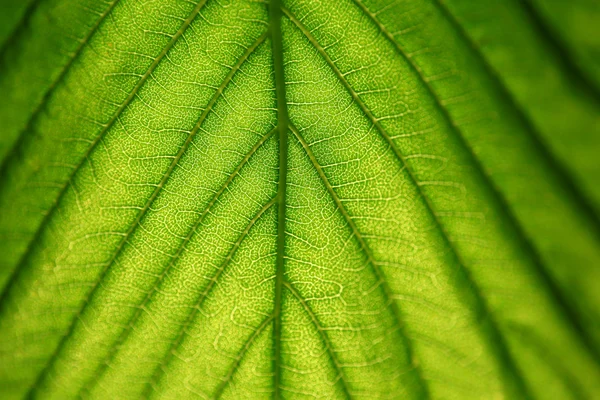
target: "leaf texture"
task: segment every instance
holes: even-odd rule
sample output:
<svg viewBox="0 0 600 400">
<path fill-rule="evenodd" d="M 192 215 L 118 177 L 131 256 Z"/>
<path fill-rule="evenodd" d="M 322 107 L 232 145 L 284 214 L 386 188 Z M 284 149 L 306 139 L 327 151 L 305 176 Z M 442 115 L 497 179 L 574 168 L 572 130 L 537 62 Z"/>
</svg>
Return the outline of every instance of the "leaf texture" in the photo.
<svg viewBox="0 0 600 400">
<path fill-rule="evenodd" d="M 0 392 L 2 398 L 438 398 L 442 399 L 593 398 L 600 393 L 600 176 L 600 110 L 597 27 L 589 20 L 597 9 L 587 0 L 574 1 L 567 12 L 560 1 L 512 0 L 469 1 L 465 0 L 234 0 L 36 0 L 21 4 L 6 0 L 6 33 L 0 32 L 0 122 Z"/>
</svg>

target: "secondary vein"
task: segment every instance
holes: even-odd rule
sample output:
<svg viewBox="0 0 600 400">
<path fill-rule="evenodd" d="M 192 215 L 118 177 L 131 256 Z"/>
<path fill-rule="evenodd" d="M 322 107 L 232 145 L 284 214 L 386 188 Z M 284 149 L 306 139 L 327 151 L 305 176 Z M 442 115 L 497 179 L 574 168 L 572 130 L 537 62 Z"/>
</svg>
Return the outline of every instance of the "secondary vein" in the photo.
<svg viewBox="0 0 600 400">
<path fill-rule="evenodd" d="M 201 0 L 182 24 L 178 30 L 168 43 L 157 56 L 145 73 L 134 87 L 125 100 L 119 107 L 94 140 L 79 162 L 74 168 L 60 190 L 52 205 L 45 215 L 17 266 L 5 286 L 4 290 L 0 296 L 0 315 L 6 306 L 7 300 L 25 266 L 35 247 L 46 227 L 52 219 L 68 189 L 76 176 L 95 149 L 103 140 L 106 135 L 123 112 L 136 97 L 139 91 L 145 84 L 156 68 L 158 67 L 169 51 L 175 45 L 203 7 L 207 0 Z"/>
<path fill-rule="evenodd" d="M 186 152 L 217 100 L 222 95 L 223 91 L 243 63 L 266 38 L 266 34 L 263 34 L 252 46 L 251 45 L 237 63 L 231 69 L 220 86 L 215 92 L 184 143 L 181 147 L 147 201 L 136 217 L 136 218 L 122 238 L 109 261 L 104 266 L 99 276 L 86 296 L 80 308 L 75 315 L 66 333 L 61 339 L 58 345 L 44 368 L 38 376 L 35 383 L 30 390 L 30 395 L 33 395 L 41 383 L 50 371 L 55 362 L 57 361 L 62 350 L 73 333 L 77 324 L 91 300 L 101 284 L 108 271 L 115 262 L 125 247 L 128 241 L 140 225 L 147 212 L 151 209 L 154 202 L 172 175 L 173 172 L 181 159 Z"/>
<path fill-rule="evenodd" d="M 462 134 L 459 127 L 455 124 L 450 113 L 420 69 L 393 36 L 369 9 L 359 0 L 353 0 L 358 7 L 369 17 L 421 81 L 435 102 L 449 128 L 466 151 L 468 156 L 485 183 L 498 203 L 499 207 L 515 230 L 526 252 L 530 255 L 534 268 L 540 279 L 545 285 L 558 306 L 571 323 L 584 346 L 589 349 L 596 359 L 600 361 L 600 355 L 594 345 L 593 340 L 586 331 L 579 317 L 543 264 L 542 258 L 504 196 L 485 171 L 477 156 Z M 600 239 L 600 223 L 595 212 L 583 193 L 576 186 L 566 170 L 548 149 L 533 124 L 517 104 L 515 99 L 464 30 L 458 23 L 448 9 L 438 0 L 433 1 L 480 61 L 484 69 L 492 79 L 500 93 L 515 111 L 519 119 L 523 124 L 547 165 L 554 171 L 561 185 L 569 193 L 592 224 L 594 233 Z M 438 219 L 430 205 L 431 213 L 437 221 Z M 467 279 L 474 283 L 472 278 L 468 275 Z M 482 312 L 487 313 L 487 305 Z M 483 299 L 483 295 L 477 294 L 479 298 Z M 447 237 L 445 229 L 441 231 Z M 524 380 L 519 386 L 524 387 Z M 454 248 L 448 238 L 449 245 Z M 503 358 L 509 357 L 506 353 Z M 458 256 L 457 250 L 453 252 Z M 439 220 L 437 224 L 441 227 Z"/>
<path fill-rule="evenodd" d="M 125 342 L 132 331 L 137 321 L 146 309 L 146 305 L 150 302 L 171 270 L 175 265 L 185 250 L 186 246 L 190 241 L 212 208 L 250 159 L 267 140 L 273 136 L 276 130 L 272 130 L 262 137 L 243 159 L 216 193 L 188 231 L 186 235 L 179 245 L 174 255 L 166 267 L 165 267 L 144 299 L 138 306 L 136 312 L 128 322 L 127 326 L 121 333 L 118 338 L 112 345 L 107 356 L 89 380 L 83 385 L 79 397 L 83 397 L 82 394 L 91 390 L 96 383 L 100 381 L 100 378 L 106 370 L 117 353 L 121 344 Z"/>
<path fill-rule="evenodd" d="M 507 370 L 512 376 L 514 382 L 524 397 L 530 398 L 529 391 L 521 373 L 515 373 L 519 370 L 516 363 L 500 330 L 498 323 L 489 311 L 489 307 L 475 282 L 471 276 L 457 250 L 450 239 L 449 235 L 439 219 L 429 198 L 425 194 L 414 173 L 405 160 L 403 155 L 387 132 L 349 83 L 333 61 L 307 28 L 286 9 L 286 15 L 303 33 L 325 60 L 356 103 L 377 129 L 383 138 L 389 145 L 394 155 L 402 166 L 406 167 L 407 174 L 411 182 L 415 187 L 427 210 L 456 262 L 460 267 L 459 271 L 470 284 L 478 306 L 477 315 L 482 316 L 489 316 L 489 322 L 490 333 L 493 337 L 492 343 L 498 344 L 497 348 L 501 360 L 507 366 Z"/>
<path fill-rule="evenodd" d="M 312 308 L 308 303 L 290 282 L 286 280 L 283 285 L 293 294 L 304 309 L 313 323 L 314 327 L 318 332 L 324 345 L 335 370 L 337 374 L 337 377 L 342 384 L 342 388 L 345 398 L 352 399 L 347 379 L 343 370 L 343 366 L 339 360 L 328 335 Z"/>
<path fill-rule="evenodd" d="M 542 257 L 509 204 L 506 198 L 485 171 L 481 163 L 473 150 L 466 141 L 457 126 L 453 123 L 452 118 L 431 86 L 422 73 L 388 32 L 384 30 L 386 36 L 417 73 L 436 102 L 448 124 L 467 152 L 513 227 L 531 258 L 540 279 L 545 285 L 558 306 L 570 322 L 581 341 L 590 352 L 596 360 L 600 361 L 600 352 L 594 343 L 594 339 L 587 331 L 577 309 L 562 292 L 558 284 L 544 265 Z M 558 183 L 570 197 L 589 224 L 596 241 L 600 241 L 600 217 L 584 192 L 577 186 L 568 169 L 551 151 L 534 124 L 518 104 L 516 100 L 506 85 L 484 55 L 447 7 L 439 0 L 433 0 L 441 12 L 478 59 L 499 92 L 515 112 L 518 118 L 524 126 L 539 154 L 549 169 L 553 171 Z M 375 23 L 384 29 L 378 21 Z"/>
<path fill-rule="evenodd" d="M 155 386 L 160 380 L 184 339 L 186 331 L 193 322 L 198 312 L 200 311 L 204 301 L 215 287 L 218 280 L 235 255 L 241 244 L 256 223 L 277 201 L 277 197 L 275 197 L 265 204 L 261 209 L 250 221 L 244 229 L 234 244 L 224 260 L 216 272 L 211 278 L 209 283 L 191 308 L 192 310 L 180 328 L 170 346 L 169 350 L 164 357 L 157 365 L 152 374 L 151 378 L 144 389 L 142 398 L 147 399 L 155 392 Z"/>
<path fill-rule="evenodd" d="M 413 351 L 413 344 L 411 340 L 404 330 L 404 324 L 401 312 L 397 304 L 393 299 L 393 293 L 387 282 L 385 275 L 374 257 L 371 249 L 351 216 L 336 192 L 315 156 L 312 150 L 300 132 L 294 125 L 290 125 L 291 130 L 302 147 L 313 165 L 326 188 L 329 194 L 347 223 L 366 257 L 367 264 L 371 266 L 374 274 L 381 286 L 383 295 L 387 304 L 391 311 L 395 324 L 401 332 L 406 351 L 406 355 L 411 365 L 414 369 L 415 374 L 419 387 L 421 398 L 430 398 L 428 387 L 422 373 Z"/>
<path fill-rule="evenodd" d="M 293 132 L 301 143 L 337 205 L 355 234 L 361 245 L 368 257 L 368 262 L 372 267 L 378 279 L 382 282 L 383 292 L 389 302 L 392 311 L 397 324 L 403 334 L 403 338 L 407 349 L 408 356 L 415 369 L 416 375 L 424 397 L 429 397 L 429 391 L 419 366 L 415 359 L 412 342 L 406 333 L 404 332 L 401 313 L 395 302 L 392 299 L 392 292 L 388 285 L 383 272 L 379 267 L 372 255 L 372 251 L 362 236 L 352 218 L 347 212 L 327 178 L 309 146 L 295 127 L 291 127 Z M 385 134 L 377 119 L 363 103 L 358 95 L 349 84 L 332 60 L 304 25 L 288 10 L 284 8 L 283 12 L 302 32 L 324 59 L 339 79 L 353 99 L 361 108 L 377 129 Z M 390 146 L 394 149 L 394 144 L 390 142 Z"/>
<path fill-rule="evenodd" d="M 597 85 L 581 65 L 576 59 L 576 55 L 569 48 L 565 39 L 561 34 L 547 19 L 535 4 L 535 1 L 529 0 L 521 0 L 519 4 L 528 16 L 539 33 L 541 37 L 545 39 L 549 46 L 556 55 L 556 61 L 562 68 L 566 72 L 572 76 L 574 81 L 582 92 L 586 94 L 598 105 L 600 105 L 600 92 Z M 439 5 L 444 7 L 439 0 L 435 0 Z"/>
<path fill-rule="evenodd" d="M 244 357 L 258 338 L 273 321 L 273 315 L 269 315 L 259 327 L 253 332 L 245 343 L 241 350 L 236 357 L 229 370 L 223 380 L 219 385 L 211 397 L 215 400 L 220 399 L 224 391 L 233 378 L 233 376 L 238 369 Z"/>
<path fill-rule="evenodd" d="M 67 63 L 65 64 L 56 78 L 46 90 L 42 98 L 36 107 L 23 128 L 19 133 L 16 140 L 8 154 L 0 166 L 0 183 L 5 181 L 2 179 L 7 172 L 8 166 L 13 162 L 17 162 L 21 153 L 20 151 L 24 144 L 26 138 L 35 135 L 26 135 L 33 127 L 35 122 L 41 115 L 53 94 L 55 90 L 68 74 L 71 68 L 82 53 L 86 45 L 102 24 L 103 22 L 121 0 L 113 0 L 102 14 L 82 41 Z M 0 55 L 0 60 L 3 58 Z"/>
<path fill-rule="evenodd" d="M 27 6 L 21 17 L 21 18 L 7 38 L 0 49 L 0 60 L 4 60 L 9 49 L 13 42 L 17 40 L 18 36 L 27 31 L 27 27 L 30 22 L 32 17 L 37 10 L 42 0 L 32 0 Z"/>
</svg>

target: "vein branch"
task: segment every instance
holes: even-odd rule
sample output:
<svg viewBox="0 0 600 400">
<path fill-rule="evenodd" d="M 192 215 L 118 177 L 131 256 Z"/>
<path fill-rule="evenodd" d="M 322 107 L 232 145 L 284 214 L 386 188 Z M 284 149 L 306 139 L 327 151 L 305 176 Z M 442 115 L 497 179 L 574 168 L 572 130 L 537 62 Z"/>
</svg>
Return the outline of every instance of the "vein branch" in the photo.
<svg viewBox="0 0 600 400">
<path fill-rule="evenodd" d="M 524 397 L 530 398 L 529 391 L 522 376 L 522 372 L 515 373 L 519 370 L 496 321 L 478 287 L 449 237 L 448 233 L 443 226 L 436 213 L 430 199 L 425 194 L 409 165 L 391 137 L 359 96 L 327 53 L 308 29 L 296 18 L 285 9 L 286 15 L 303 33 L 325 60 L 356 103 L 371 121 L 383 138 L 389 145 L 400 164 L 405 167 L 409 178 L 424 202 L 426 208 L 460 268 L 460 272 L 470 285 L 478 307 L 477 314 L 481 316 L 488 316 L 490 332 L 493 337 L 492 342 L 497 344 L 497 349 L 501 359 L 513 376 L 513 380 Z M 361 9 L 366 12 L 368 11 L 362 4 L 355 0 L 357 4 L 361 5 Z M 312 154 L 313 163 L 317 166 L 317 161 Z M 309 149 L 305 141 L 302 146 Z M 326 179 L 325 174 L 321 171 L 322 177 Z M 372 262 L 376 270 L 380 269 Z M 332 196 L 336 193 L 331 189 Z M 373 14 L 369 13 L 373 19 Z"/>
<path fill-rule="evenodd" d="M 516 115 L 525 127 L 545 164 L 553 171 L 558 183 L 574 202 L 590 226 L 596 241 L 600 241 L 600 216 L 586 196 L 578 186 L 565 165 L 552 153 L 533 123 L 521 108 L 494 68 L 489 63 L 481 51 L 458 22 L 448 8 L 437 0 L 435 1 L 446 18 L 480 61 L 484 69 L 492 79 L 501 94 L 515 111 Z M 459 130 L 453 123 L 451 117 L 430 85 L 426 83 L 428 89 L 438 104 L 450 126 L 469 153 L 472 159 L 517 233 L 526 250 L 530 255 L 539 277 L 546 286 L 559 308 L 567 318 L 584 345 L 596 359 L 600 361 L 600 353 L 592 337 L 585 328 L 586 324 L 581 318 L 576 306 L 564 295 L 559 285 L 547 270 L 545 266 L 541 255 L 510 206 L 505 197 L 484 171 L 483 167 L 470 146 L 466 142 Z M 398 44 L 394 44 L 401 53 L 402 51 Z M 425 80 L 419 71 L 421 79 Z"/>
<path fill-rule="evenodd" d="M 350 399 L 352 398 L 349 388 L 348 382 L 343 370 L 343 367 L 339 360 L 327 333 L 321 324 L 317 316 L 307 302 L 289 281 L 285 280 L 284 285 L 296 298 L 300 303 L 308 315 L 319 334 L 337 374 L 337 380 L 341 381 L 341 385 L 345 398 Z"/>
<path fill-rule="evenodd" d="M 519 3 L 528 16 L 539 33 L 545 40 L 556 55 L 555 61 L 560 64 L 563 70 L 572 77 L 582 92 L 587 94 L 597 105 L 600 105 L 600 91 L 596 84 L 578 61 L 574 52 L 570 50 L 564 37 L 552 25 L 537 8 L 534 1 L 530 0 L 521 0 Z M 437 0 L 434 0 L 442 7 L 446 7 Z"/>
<path fill-rule="evenodd" d="M 106 370 L 117 353 L 121 344 L 125 342 L 133 329 L 137 321 L 141 316 L 146 307 L 160 287 L 171 270 L 177 263 L 184 251 L 186 247 L 210 211 L 243 168 L 251 158 L 265 142 L 273 136 L 276 130 L 272 130 L 262 137 L 257 144 L 253 147 L 229 176 L 225 183 L 221 187 L 214 195 L 199 217 L 190 228 L 178 247 L 175 254 L 156 280 L 153 286 L 137 309 L 135 313 L 129 321 L 126 328 L 122 331 L 118 338 L 111 347 L 107 356 L 87 383 L 83 385 L 80 397 L 82 397 L 83 392 L 89 392 L 98 381 Z"/>
<path fill-rule="evenodd" d="M 32 0 L 28 4 L 19 21 L 7 38 L 0 49 L 0 60 L 5 60 L 7 57 L 8 50 L 12 44 L 16 41 L 20 35 L 27 31 L 26 29 L 30 22 L 32 17 L 38 9 L 41 0 Z"/>
<path fill-rule="evenodd" d="M 6 175 L 10 163 L 17 162 L 25 143 L 25 139 L 29 137 L 25 134 L 31 131 L 36 121 L 41 115 L 52 96 L 55 90 L 66 77 L 71 68 L 82 53 L 85 47 L 102 24 L 106 17 L 111 14 L 113 10 L 120 0 L 113 0 L 99 18 L 85 37 L 80 43 L 76 50 L 61 70 L 59 74 L 47 89 L 23 128 L 19 133 L 15 142 L 8 154 L 0 166 L 0 178 Z M 31 3 L 33 5 L 38 3 L 38 0 Z"/>
<path fill-rule="evenodd" d="M 58 207 L 77 174 L 85 164 L 99 143 L 101 143 L 108 132 L 123 112 L 136 97 L 140 89 L 143 87 L 154 71 L 163 60 L 172 47 L 176 44 L 203 7 L 207 0 L 200 0 L 194 9 L 182 24 L 178 30 L 165 47 L 157 56 L 147 70 L 134 87 L 125 100 L 119 107 L 94 140 L 79 162 L 73 169 L 69 176 L 59 191 L 58 195 L 45 215 L 37 230 L 0 296 L 0 315 L 6 306 L 7 300 L 20 275 L 27 264 L 28 260 L 46 227 L 52 219 Z"/>
<path fill-rule="evenodd" d="M 38 376 L 36 382 L 32 387 L 30 393 L 34 393 L 42 382 L 58 359 L 61 352 L 72 335 L 78 322 L 98 289 L 111 266 L 114 264 L 129 240 L 140 225 L 145 215 L 152 207 L 152 205 L 172 175 L 173 172 L 188 149 L 200 128 L 209 114 L 212 110 L 217 100 L 221 95 L 228 84 L 244 62 L 253 52 L 266 38 L 266 34 L 263 34 L 245 53 L 230 71 L 209 102 L 184 143 L 179 150 L 161 179 L 127 231 L 118 245 L 110 259 L 103 268 L 99 276 L 86 296 L 80 308 L 74 317 L 66 333 L 62 338 L 45 367 Z"/>
<path fill-rule="evenodd" d="M 155 387 L 167 369 L 169 364 L 177 352 L 180 345 L 182 344 L 186 334 L 186 330 L 191 326 L 197 314 L 201 309 L 204 302 L 215 287 L 218 280 L 232 260 L 244 239 L 246 238 L 251 229 L 256 223 L 277 201 L 277 196 L 264 205 L 261 209 L 250 221 L 244 229 L 215 273 L 211 278 L 207 286 L 201 293 L 193 306 L 187 318 L 180 328 L 174 340 L 172 341 L 169 349 L 165 356 L 157 365 L 151 376 L 151 378 L 144 389 L 142 398 L 150 398 L 151 394 L 155 393 Z"/>
<path fill-rule="evenodd" d="M 225 376 L 222 382 L 220 383 L 212 397 L 212 399 L 217 400 L 221 397 L 225 389 L 232 379 L 234 374 L 240 366 L 242 360 L 254 343 L 258 338 L 273 321 L 273 315 L 270 315 L 263 321 L 259 327 L 248 339 L 237 356 L 236 357 L 234 362 Z"/>
<path fill-rule="evenodd" d="M 404 342 L 408 360 L 413 368 L 420 388 L 422 397 L 429 397 L 428 388 L 424 379 L 419 365 L 414 355 L 412 342 L 404 329 L 405 325 L 402 316 L 401 312 L 397 304 L 393 299 L 393 293 L 387 282 L 384 274 L 374 256 L 370 247 L 343 204 L 315 156 L 312 150 L 304 138 L 299 131 L 294 125 L 290 124 L 290 128 L 293 133 L 302 146 L 340 212 L 353 233 L 366 257 L 367 264 L 370 265 L 379 283 L 386 302 L 392 313 L 395 323 L 402 335 L 403 342 Z"/>
<path fill-rule="evenodd" d="M 525 250 L 530 256 L 534 267 L 540 279 L 545 285 L 558 306 L 569 321 L 584 345 L 596 359 L 600 361 L 600 355 L 578 314 L 574 309 L 544 265 L 542 258 L 504 196 L 488 175 L 475 153 L 462 134 L 459 127 L 455 124 L 449 112 L 421 70 L 391 34 L 372 12 L 365 7 L 361 0 L 353 0 L 357 5 L 374 23 L 380 30 L 421 81 L 436 104 L 448 126 L 464 149 L 499 205 L 501 210 L 515 230 Z M 443 3 L 439 0 L 433 0 L 462 39 L 480 61 L 484 69 L 490 77 L 501 94 L 514 110 L 517 116 L 522 123 L 546 164 L 554 171 L 559 183 L 571 197 L 583 212 L 587 220 L 591 222 L 596 237 L 600 238 L 600 221 L 597 214 L 585 196 L 575 184 L 568 171 L 555 157 L 541 138 L 540 134 L 534 125 L 518 104 L 504 83 L 475 44 Z M 468 277 L 469 281 L 473 282 L 473 278 Z M 484 298 L 480 293 L 478 297 Z M 441 222 L 437 222 L 441 227 Z"/>
</svg>

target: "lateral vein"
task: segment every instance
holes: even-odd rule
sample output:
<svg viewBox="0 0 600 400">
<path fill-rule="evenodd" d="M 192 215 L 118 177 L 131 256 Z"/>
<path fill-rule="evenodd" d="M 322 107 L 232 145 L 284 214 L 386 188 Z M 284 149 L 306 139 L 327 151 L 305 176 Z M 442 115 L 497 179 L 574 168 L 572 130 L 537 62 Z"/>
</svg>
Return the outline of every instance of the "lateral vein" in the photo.
<svg viewBox="0 0 600 400">
<path fill-rule="evenodd" d="M 400 310 L 393 298 L 393 293 L 387 282 L 385 275 L 374 257 L 368 244 L 349 213 L 335 191 L 307 142 L 302 135 L 294 125 L 290 124 L 290 128 L 293 133 L 302 146 L 330 195 L 358 242 L 367 259 L 367 264 L 371 266 L 374 274 L 381 286 L 383 295 L 395 321 L 395 323 L 402 335 L 401 336 L 404 342 L 408 359 L 415 372 L 416 377 L 422 392 L 421 395 L 426 398 L 430 397 L 427 385 L 424 379 L 419 365 L 413 353 L 413 343 L 404 330 L 404 325 L 402 315 Z"/>
<path fill-rule="evenodd" d="M 341 382 L 342 389 L 346 399 L 352 399 L 352 395 L 350 393 L 349 385 L 341 364 L 334 349 L 328 334 L 322 326 L 318 318 L 306 300 L 301 295 L 292 284 L 290 281 L 285 280 L 283 284 L 296 298 L 310 318 L 318 332 L 336 371 L 338 380 Z"/>
<path fill-rule="evenodd" d="M 439 1 L 434 2 L 463 40 L 480 61 L 484 69 L 525 127 L 541 157 L 549 168 L 554 171 L 558 184 L 564 188 L 591 226 L 591 229 L 596 241 L 600 243 L 600 216 L 589 201 L 587 197 L 577 185 L 567 168 L 550 150 L 533 123 L 518 104 L 516 100 L 490 63 L 454 17 L 448 8 Z M 505 197 L 484 171 L 483 167 L 473 151 L 452 121 L 451 117 L 429 84 L 425 82 L 428 89 L 438 104 L 451 127 L 467 151 L 475 164 L 512 225 L 515 229 L 525 249 L 530 255 L 540 278 L 545 284 L 558 305 L 571 323 L 580 339 L 596 360 L 600 362 L 600 350 L 593 344 L 594 340 L 585 330 L 585 324 L 577 313 L 569 300 L 564 296 L 557 283 L 544 266 L 541 255 L 513 211 Z M 396 49 L 404 56 L 399 45 L 395 44 Z M 417 70 L 421 80 L 425 81 L 421 71 Z M 411 65 L 413 60 L 408 60 Z M 393 40 L 392 36 L 387 39 Z"/>
<path fill-rule="evenodd" d="M 126 341 L 133 328 L 145 309 L 145 307 L 152 299 L 154 294 L 157 292 L 165 278 L 180 258 L 187 245 L 212 208 L 242 169 L 256 152 L 269 139 L 273 136 L 276 130 L 272 130 L 262 137 L 243 159 L 231 174 L 226 181 L 214 195 L 199 217 L 190 228 L 178 247 L 175 254 L 156 280 L 153 286 L 137 309 L 125 328 L 111 347 L 108 355 L 87 383 L 82 386 L 82 392 L 89 392 L 100 379 L 119 349 L 120 345 Z"/>
<path fill-rule="evenodd" d="M 212 399 L 217 400 L 221 397 L 225 389 L 229 383 L 232 379 L 234 374 L 240 366 L 241 362 L 246 354 L 258 338 L 273 321 L 273 315 L 269 315 L 253 333 L 248 339 L 236 357 L 233 363 L 228 372 L 213 394 Z"/>
<path fill-rule="evenodd" d="M 187 328 L 191 325 L 205 300 L 214 288 L 218 280 L 235 255 L 241 244 L 257 221 L 265 214 L 265 212 L 277 202 L 277 197 L 274 197 L 255 215 L 242 232 L 222 263 L 216 272 L 211 278 L 208 285 L 200 295 L 192 307 L 192 310 L 185 321 L 181 326 L 177 334 L 164 358 L 159 362 L 144 390 L 142 397 L 147 399 L 151 397 L 152 393 L 156 393 L 154 387 L 160 380 L 180 345 L 183 343 Z"/>
<path fill-rule="evenodd" d="M 498 325 L 490 312 L 487 303 L 482 296 L 478 287 L 470 275 L 452 242 L 450 241 L 449 236 L 434 211 L 430 199 L 426 196 L 409 166 L 393 140 L 379 122 L 359 96 L 350 85 L 336 65 L 329 57 L 325 50 L 319 44 L 311 33 L 303 24 L 288 11 L 286 11 L 286 15 L 303 33 L 325 60 L 357 104 L 377 129 L 389 145 L 401 165 L 406 167 L 407 174 L 412 183 L 423 200 L 428 211 L 460 268 L 461 272 L 471 285 L 472 290 L 480 309 L 477 315 L 488 315 L 489 317 L 491 331 L 494 338 L 494 342 L 498 344 L 498 350 L 504 363 L 508 366 L 519 389 L 525 397 L 531 397 L 521 374 L 513 373 L 518 370 L 515 362 L 501 333 Z"/>
<path fill-rule="evenodd" d="M 0 315 L 5 306 L 7 298 L 27 262 L 27 261 L 45 229 L 48 225 L 76 175 L 88 159 L 98 144 L 102 142 L 107 133 L 123 112 L 136 97 L 138 92 L 161 62 L 167 53 L 175 44 L 187 29 L 203 7 L 207 0 L 200 0 L 194 9 L 164 49 L 160 52 L 144 75 L 143 75 L 124 101 L 94 140 L 77 165 L 75 166 L 67 179 L 60 189 L 59 193 L 44 217 L 17 266 L 13 272 L 0 297 Z"/>
<path fill-rule="evenodd" d="M 56 79 L 50 85 L 39 102 L 23 128 L 19 133 L 15 142 L 7 156 L 0 166 L 0 177 L 5 176 L 9 164 L 16 159 L 20 153 L 19 149 L 23 146 L 26 136 L 25 134 L 31 130 L 35 122 L 40 116 L 45 107 L 52 96 L 54 91 L 65 78 L 73 65 L 82 53 L 84 48 L 89 42 L 92 37 L 102 24 L 105 19 L 114 9 L 120 0 L 113 0 L 105 11 L 101 15 L 89 32 L 82 41 L 66 64 L 64 65 Z M 37 0 L 31 4 L 38 3 Z M 0 178 L 0 182 L 4 181 Z"/>
<path fill-rule="evenodd" d="M 107 272 L 120 255 L 129 239 L 140 225 L 142 220 L 166 184 L 181 159 L 191 144 L 197 133 L 218 99 L 227 85 L 244 62 L 253 52 L 266 38 L 266 34 L 263 34 L 252 46 L 251 45 L 233 68 L 230 71 L 222 83 L 216 91 L 185 141 L 174 158 L 161 180 L 156 186 L 153 192 L 120 242 L 113 255 L 104 267 L 99 276 L 85 298 L 81 307 L 75 315 L 73 320 L 66 333 L 62 338 L 47 364 L 38 377 L 35 384 L 31 387 L 31 394 L 35 391 L 37 387 L 43 380 L 50 370 L 52 365 L 56 362 L 62 349 L 72 335 L 79 319 L 89 304 L 96 291 L 105 277 Z"/>
<path fill-rule="evenodd" d="M 393 36 L 377 18 L 360 0 L 352 0 L 373 22 L 415 73 L 435 102 L 449 128 L 459 141 L 499 205 L 500 209 L 512 225 L 524 246 L 525 251 L 530 255 L 534 267 L 539 277 L 544 283 L 559 307 L 572 324 L 581 341 L 596 359 L 600 361 L 600 355 L 594 345 L 593 341 L 585 331 L 579 318 L 571 309 L 570 303 L 563 295 L 557 284 L 543 265 L 542 258 L 513 211 L 505 197 L 489 177 L 475 153 L 462 134 L 459 127 L 455 124 L 449 112 L 421 70 L 407 54 Z M 600 221 L 592 206 L 588 203 L 586 198 L 575 185 L 563 165 L 555 158 L 541 138 L 534 125 L 519 106 L 507 87 L 503 83 L 495 71 L 446 7 L 440 0 L 433 0 L 434 4 L 438 7 L 463 40 L 480 61 L 484 69 L 502 95 L 514 110 L 545 161 L 554 171 L 560 183 L 572 197 L 592 224 L 596 237 L 600 239 Z M 468 280 L 474 284 L 473 279 L 467 275 Z M 486 306 L 482 312 L 489 313 Z M 453 246 L 447 237 L 448 245 Z M 439 227 L 442 222 L 436 221 Z M 480 293 L 476 296 L 483 299 Z M 515 365 L 514 361 L 507 365 Z M 525 385 L 524 380 L 521 386 Z M 433 217 L 438 220 L 437 216 Z"/>
</svg>

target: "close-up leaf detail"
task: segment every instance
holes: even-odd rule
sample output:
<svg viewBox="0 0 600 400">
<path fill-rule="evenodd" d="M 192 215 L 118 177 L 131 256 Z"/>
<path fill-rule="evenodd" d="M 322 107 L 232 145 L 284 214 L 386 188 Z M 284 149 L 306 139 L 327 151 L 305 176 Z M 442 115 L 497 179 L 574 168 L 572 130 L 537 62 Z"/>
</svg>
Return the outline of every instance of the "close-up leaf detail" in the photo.
<svg viewBox="0 0 600 400">
<path fill-rule="evenodd" d="M 220 399 L 599 399 L 600 393 L 600 2 L 587 0 L 0 0 L 0 383 L 0 399 L 72 399 Z"/>
</svg>

